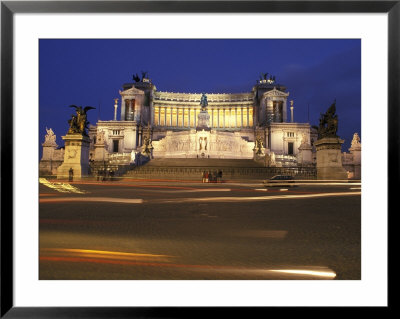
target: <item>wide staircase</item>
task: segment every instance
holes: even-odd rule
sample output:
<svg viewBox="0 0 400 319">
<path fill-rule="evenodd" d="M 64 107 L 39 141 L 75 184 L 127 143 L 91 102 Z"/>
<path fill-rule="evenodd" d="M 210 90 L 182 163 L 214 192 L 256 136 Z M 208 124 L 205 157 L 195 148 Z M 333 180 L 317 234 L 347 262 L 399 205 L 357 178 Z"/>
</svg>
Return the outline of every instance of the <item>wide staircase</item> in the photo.
<svg viewBox="0 0 400 319">
<path fill-rule="evenodd" d="M 219 171 L 222 171 L 222 180 L 261 180 L 266 179 L 278 174 L 282 174 L 296 176 L 309 179 L 314 177 L 315 173 L 315 169 L 311 168 L 304 168 L 300 169 L 296 167 L 285 168 L 281 167 L 265 167 L 261 164 L 251 159 L 237 159 L 185 158 L 179 158 L 175 159 L 153 159 L 144 165 L 135 167 L 126 172 L 123 176 L 124 178 L 145 179 L 189 180 L 201 181 L 203 173 L 206 171 L 214 174 Z"/>
<path fill-rule="evenodd" d="M 167 159 L 154 159 L 148 162 L 145 166 L 148 167 L 199 167 L 210 168 L 233 167 L 262 167 L 262 164 L 258 163 L 251 159 L 223 159 L 201 158 L 177 158 L 173 159 L 169 158 Z"/>
</svg>

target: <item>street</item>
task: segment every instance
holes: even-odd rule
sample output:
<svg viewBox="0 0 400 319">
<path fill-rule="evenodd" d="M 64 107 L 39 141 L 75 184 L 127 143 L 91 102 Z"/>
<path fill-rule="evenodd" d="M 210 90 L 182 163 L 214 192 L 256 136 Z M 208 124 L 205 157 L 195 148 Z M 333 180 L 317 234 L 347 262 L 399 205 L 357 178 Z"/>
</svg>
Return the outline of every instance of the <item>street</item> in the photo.
<svg viewBox="0 0 400 319">
<path fill-rule="evenodd" d="M 361 183 L 297 183 L 294 187 L 279 186 L 266 188 L 260 181 L 243 182 L 203 183 L 196 181 L 156 181 L 142 180 L 65 182 L 41 179 L 39 186 L 39 221 L 40 257 L 39 278 L 47 280 L 55 279 L 158 280 L 232 280 L 236 279 L 253 280 L 315 280 L 361 280 Z"/>
</svg>

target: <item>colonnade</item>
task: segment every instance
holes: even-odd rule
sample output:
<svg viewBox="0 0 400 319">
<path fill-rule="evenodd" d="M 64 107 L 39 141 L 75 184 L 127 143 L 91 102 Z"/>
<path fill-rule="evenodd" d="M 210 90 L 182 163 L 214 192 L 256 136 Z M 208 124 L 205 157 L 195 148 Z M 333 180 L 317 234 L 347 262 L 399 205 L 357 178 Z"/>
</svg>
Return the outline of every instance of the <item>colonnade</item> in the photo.
<svg viewBox="0 0 400 319">
<path fill-rule="evenodd" d="M 210 118 L 210 126 L 216 128 L 232 128 L 253 127 L 253 106 L 241 106 L 237 107 L 207 107 Z M 197 108 L 193 107 L 181 107 L 159 106 L 154 106 L 154 120 L 153 122 L 155 126 L 178 127 L 190 127 L 195 128 L 196 126 L 197 118 L 200 111 L 200 107 Z"/>
</svg>

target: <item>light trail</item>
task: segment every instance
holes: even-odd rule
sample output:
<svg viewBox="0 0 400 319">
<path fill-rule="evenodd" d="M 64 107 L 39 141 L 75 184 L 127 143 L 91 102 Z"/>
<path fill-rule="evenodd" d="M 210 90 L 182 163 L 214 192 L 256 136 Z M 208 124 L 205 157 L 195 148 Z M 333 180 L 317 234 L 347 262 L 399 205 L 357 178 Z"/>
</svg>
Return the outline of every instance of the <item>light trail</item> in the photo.
<svg viewBox="0 0 400 319">
<path fill-rule="evenodd" d="M 269 270 L 272 272 L 276 272 L 289 274 L 300 275 L 315 276 L 319 277 L 330 278 L 332 279 L 336 277 L 336 273 L 335 273 L 332 271 L 321 271 L 302 269 L 283 269 L 279 270 Z"/>
<path fill-rule="evenodd" d="M 168 199 L 162 199 L 157 201 L 157 203 L 174 203 L 181 202 L 179 203 L 186 202 L 237 202 L 260 201 L 278 200 L 289 199 L 299 199 L 320 198 L 329 197 L 352 196 L 356 196 L 361 195 L 361 192 L 340 192 L 338 193 L 325 193 L 302 195 L 290 195 L 264 196 L 242 197 L 216 197 L 190 198 Z"/>
<path fill-rule="evenodd" d="M 41 255 L 45 254 L 44 258 L 45 257 L 60 257 L 60 256 L 66 258 L 74 257 L 78 256 L 80 258 L 94 258 L 122 260 L 145 260 L 150 259 L 155 260 L 164 261 L 169 258 L 172 258 L 173 256 L 164 255 L 160 254 L 136 253 L 132 253 L 115 251 L 107 251 L 84 249 L 74 249 L 52 248 L 45 248 L 40 250 L 41 251 Z M 51 254 L 53 256 L 47 256 Z"/>
<path fill-rule="evenodd" d="M 72 202 L 107 202 L 111 203 L 134 204 L 168 203 L 207 202 L 237 202 L 262 201 L 292 199 L 300 199 L 319 198 L 330 197 L 353 196 L 357 196 L 361 195 L 361 192 L 340 192 L 338 193 L 328 193 L 293 195 L 262 196 L 242 197 L 213 197 L 191 198 L 158 199 L 149 200 L 139 199 L 123 198 L 101 197 L 70 197 L 48 198 L 40 198 L 38 202 L 42 203 Z"/>
<path fill-rule="evenodd" d="M 53 183 L 44 178 L 39 178 L 39 183 L 43 184 L 43 185 L 55 190 L 59 192 L 66 193 L 77 193 L 82 194 L 86 193 L 85 191 L 81 190 L 78 188 L 67 183 L 60 183 L 62 182 Z"/>
<path fill-rule="evenodd" d="M 41 262 L 85 263 L 90 263 L 104 265 L 117 265 L 124 266 L 147 267 L 174 268 L 179 268 L 185 271 L 194 271 L 209 272 L 213 274 L 221 273 L 245 276 L 252 276 L 256 275 L 264 277 L 271 277 L 276 280 L 277 274 L 281 274 L 287 279 L 288 276 L 293 276 L 292 280 L 300 277 L 322 279 L 333 279 L 337 276 L 333 271 L 328 268 L 323 268 L 323 271 L 316 267 L 311 267 L 308 269 L 265 269 L 259 268 L 237 267 L 222 265 L 204 265 L 192 264 L 166 263 L 163 258 L 172 256 L 160 255 L 142 254 L 106 251 L 102 251 L 79 249 L 48 249 L 41 249 L 41 254 L 39 258 Z M 43 255 L 42 251 L 61 253 L 66 253 L 66 255 L 56 256 Z M 154 260 L 153 262 L 143 261 L 143 259 L 150 258 Z"/>
<path fill-rule="evenodd" d="M 235 190 L 224 188 L 225 189 L 213 188 L 197 188 L 199 189 L 182 190 L 178 193 L 189 193 L 208 192 L 230 192 Z M 151 191 L 159 193 L 175 193 L 176 195 L 176 191 L 172 191 L 158 190 L 157 191 L 151 190 L 141 190 L 144 191 Z"/>
<path fill-rule="evenodd" d="M 61 197 L 57 198 L 41 198 L 39 199 L 39 203 L 48 203 L 69 202 L 105 202 L 112 203 L 133 204 L 141 204 L 145 201 L 142 199 L 120 198 L 104 197 L 103 197 Z"/>
</svg>

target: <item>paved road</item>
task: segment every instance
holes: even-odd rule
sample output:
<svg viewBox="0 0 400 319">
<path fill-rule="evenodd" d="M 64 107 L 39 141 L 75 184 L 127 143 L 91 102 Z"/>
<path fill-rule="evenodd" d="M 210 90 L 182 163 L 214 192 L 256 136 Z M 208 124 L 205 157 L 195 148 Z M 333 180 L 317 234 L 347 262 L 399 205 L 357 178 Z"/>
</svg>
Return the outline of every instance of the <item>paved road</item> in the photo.
<svg viewBox="0 0 400 319">
<path fill-rule="evenodd" d="M 229 182 L 214 184 L 172 181 L 147 181 L 60 183 L 43 179 L 40 184 L 40 279 L 203 279 L 361 279 L 361 184 L 300 184 L 295 187 L 264 187 L 261 182 Z"/>
</svg>

